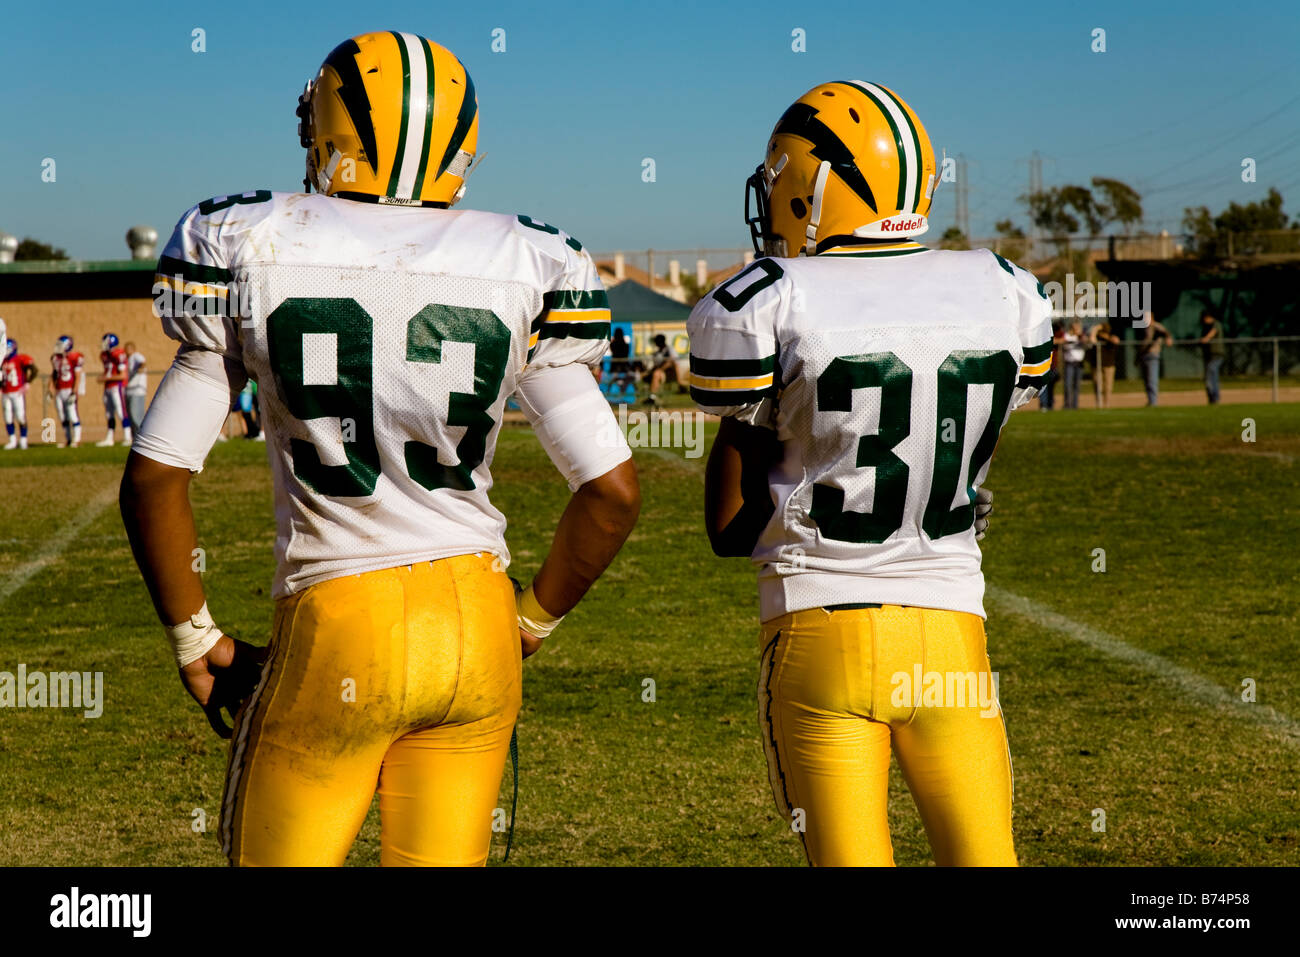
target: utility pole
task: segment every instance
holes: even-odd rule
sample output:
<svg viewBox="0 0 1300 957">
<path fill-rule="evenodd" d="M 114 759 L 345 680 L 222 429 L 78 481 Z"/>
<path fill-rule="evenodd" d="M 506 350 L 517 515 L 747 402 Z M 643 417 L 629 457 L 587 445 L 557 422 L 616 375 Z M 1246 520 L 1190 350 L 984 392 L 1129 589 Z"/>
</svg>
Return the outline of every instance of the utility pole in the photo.
<svg viewBox="0 0 1300 957">
<path fill-rule="evenodd" d="M 1029 161 L 1029 197 L 1043 191 L 1042 172 L 1042 158 L 1036 149 L 1031 154 Z M 1030 228 L 1031 249 L 1040 237 L 1040 231 L 1031 219 Z"/>
<path fill-rule="evenodd" d="M 956 205 L 955 219 L 957 227 L 967 241 L 971 239 L 968 206 L 968 194 L 967 163 L 963 153 L 957 155 L 956 193 L 955 197 Z"/>
</svg>

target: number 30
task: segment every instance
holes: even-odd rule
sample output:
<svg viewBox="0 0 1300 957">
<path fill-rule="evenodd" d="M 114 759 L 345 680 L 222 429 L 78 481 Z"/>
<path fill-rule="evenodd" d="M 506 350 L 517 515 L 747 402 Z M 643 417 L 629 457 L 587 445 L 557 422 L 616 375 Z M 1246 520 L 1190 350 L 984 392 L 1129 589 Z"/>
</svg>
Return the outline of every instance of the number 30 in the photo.
<svg viewBox="0 0 1300 957">
<path fill-rule="evenodd" d="M 816 405 L 818 412 L 849 412 L 854 389 L 877 387 L 881 389 L 879 426 L 875 434 L 859 437 L 855 467 L 875 467 L 875 498 L 872 511 L 860 512 L 844 509 L 845 490 L 824 484 L 814 484 L 810 515 L 826 538 L 858 544 L 880 544 L 902 526 L 910 468 L 892 450 L 910 434 L 913 371 L 892 352 L 834 358 L 818 379 Z M 932 541 L 970 529 L 974 522 L 973 483 L 978 472 L 991 459 L 1018 370 L 1015 358 L 1007 351 L 953 351 L 939 367 L 933 477 L 921 527 Z M 968 386 L 976 384 L 993 385 L 991 413 L 972 452 L 966 475 L 966 504 L 951 509 L 961 477 L 962 441 L 966 431 Z"/>
</svg>

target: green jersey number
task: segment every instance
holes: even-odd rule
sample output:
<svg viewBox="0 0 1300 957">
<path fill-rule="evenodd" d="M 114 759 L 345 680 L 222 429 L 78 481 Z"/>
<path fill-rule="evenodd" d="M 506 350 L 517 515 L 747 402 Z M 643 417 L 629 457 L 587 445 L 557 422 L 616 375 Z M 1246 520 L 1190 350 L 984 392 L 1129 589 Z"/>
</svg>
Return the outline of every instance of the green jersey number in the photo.
<svg viewBox="0 0 1300 957">
<path fill-rule="evenodd" d="M 471 474 L 485 459 L 487 438 L 495 423 L 487 411 L 497 398 L 509 359 L 510 331 L 491 310 L 430 304 L 414 316 L 408 325 L 406 351 L 408 362 L 441 363 L 443 343 L 474 343 L 474 393 L 450 392 L 447 426 L 466 426 L 466 432 L 456 448 L 459 464 L 452 466 L 440 464 L 435 446 L 419 441 L 407 441 L 404 448 L 406 465 L 410 475 L 428 490 L 447 488 L 464 491 L 476 488 Z"/>
<path fill-rule="evenodd" d="M 364 497 L 373 494 L 382 468 L 374 428 L 373 318 L 351 298 L 290 298 L 281 303 L 267 318 L 270 363 L 288 412 L 303 421 L 325 417 L 338 418 L 347 464 L 325 465 L 314 443 L 297 437 L 289 440 L 295 475 L 319 494 L 336 497 Z M 467 427 L 455 451 L 460 463 L 448 466 L 439 462 L 437 448 L 414 439 L 403 445 L 408 474 L 428 490 L 447 488 L 464 491 L 476 488 L 471 474 L 486 456 L 487 438 L 495 424 L 488 411 L 497 398 L 508 363 L 511 335 L 505 324 L 490 310 L 431 304 L 407 321 L 406 354 L 407 361 L 440 364 L 443 344 L 451 341 L 475 346 L 473 393 L 450 392 L 447 425 Z M 305 349 L 333 348 L 336 372 L 331 383 L 307 382 Z M 332 346 L 311 337 L 315 334 L 330 335 Z"/>
<path fill-rule="evenodd" d="M 258 190 L 251 193 L 212 198 L 199 203 L 199 211 L 201 215 L 210 215 L 216 212 L 238 205 L 253 205 L 268 201 L 273 197 L 270 190 Z"/>
<path fill-rule="evenodd" d="M 912 371 L 892 352 L 835 358 L 817 380 L 817 410 L 831 412 L 850 412 L 853 390 L 875 386 L 881 388 L 881 411 L 877 433 L 859 438 L 855 467 L 875 467 L 875 499 L 873 512 L 858 512 L 844 509 L 845 490 L 826 485 L 814 485 L 810 515 L 826 537 L 856 543 L 881 543 L 902 525 L 910 468 L 892 450 L 910 434 L 910 401 L 912 390 Z"/>
<path fill-rule="evenodd" d="M 824 484 L 814 484 L 810 516 L 826 538 L 857 544 L 880 544 L 902 527 L 909 479 L 909 466 L 893 451 L 911 432 L 912 370 L 891 351 L 833 359 L 816 383 L 816 411 L 821 412 L 849 412 L 853 390 L 871 387 L 881 388 L 879 424 L 876 433 L 859 437 L 855 467 L 875 467 L 875 493 L 872 512 L 860 512 L 844 509 L 845 490 Z M 921 526 L 931 540 L 964 532 L 974 524 L 974 478 L 991 459 L 1018 370 L 1014 356 L 1005 351 L 954 351 L 939 367 L 933 476 Z M 966 504 L 951 509 L 962 475 L 962 447 L 966 431 L 968 386 L 978 384 L 993 385 L 991 412 L 973 449 L 965 474 Z"/>
</svg>

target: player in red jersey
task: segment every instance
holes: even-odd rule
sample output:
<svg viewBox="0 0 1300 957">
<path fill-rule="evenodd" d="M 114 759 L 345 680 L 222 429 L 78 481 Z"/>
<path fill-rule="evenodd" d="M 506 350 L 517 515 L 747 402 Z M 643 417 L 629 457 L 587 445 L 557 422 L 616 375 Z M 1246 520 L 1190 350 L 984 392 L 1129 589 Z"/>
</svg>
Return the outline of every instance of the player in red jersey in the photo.
<svg viewBox="0 0 1300 957">
<path fill-rule="evenodd" d="M 57 340 L 55 350 L 51 358 L 52 370 L 49 391 L 54 400 L 58 419 L 64 425 L 66 446 L 77 447 L 81 439 L 81 426 L 78 409 L 78 396 L 85 394 L 84 359 L 81 353 L 75 351 L 73 339 L 65 334 Z"/>
<path fill-rule="evenodd" d="M 120 347 L 118 337 L 110 332 L 103 336 L 101 342 L 101 359 L 104 371 L 102 376 L 104 388 L 103 399 L 107 423 L 107 432 L 104 439 L 95 444 L 100 448 L 114 445 L 114 429 L 117 421 L 121 420 L 124 444 L 130 445 L 132 441 L 131 423 L 126 409 L 125 384 L 127 377 L 127 359 L 125 350 Z"/>
<path fill-rule="evenodd" d="M 28 431 L 25 402 L 28 385 L 36 376 L 36 367 L 31 357 L 18 351 L 16 340 L 7 339 L 4 359 L 0 366 L 0 399 L 3 405 L 3 416 L 9 439 L 3 449 L 8 450 L 16 448 L 26 449 L 28 445 L 27 435 Z"/>
</svg>

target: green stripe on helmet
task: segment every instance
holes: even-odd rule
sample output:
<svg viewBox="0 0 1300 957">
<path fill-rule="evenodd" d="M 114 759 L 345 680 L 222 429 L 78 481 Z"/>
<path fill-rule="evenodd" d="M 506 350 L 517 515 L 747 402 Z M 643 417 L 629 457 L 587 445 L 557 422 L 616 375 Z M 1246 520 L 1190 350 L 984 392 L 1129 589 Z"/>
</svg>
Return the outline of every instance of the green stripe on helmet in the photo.
<svg viewBox="0 0 1300 957">
<path fill-rule="evenodd" d="M 420 43 L 424 54 L 427 86 L 425 120 L 420 163 L 414 184 L 412 198 L 420 199 L 429 157 L 432 126 L 434 111 L 435 81 L 432 49 L 427 39 L 420 37 Z"/>
<path fill-rule="evenodd" d="M 863 87 L 848 81 L 837 81 L 851 87 L 869 98 L 876 106 L 887 121 L 894 136 L 898 155 L 899 179 L 897 198 L 897 207 L 900 212 L 906 209 L 906 174 L 908 165 L 901 132 L 887 106 L 871 92 Z"/>
<path fill-rule="evenodd" d="M 879 87 L 894 102 L 903 116 L 908 126 L 912 140 L 915 146 L 916 162 L 917 166 L 915 196 L 911 210 L 914 214 L 919 208 L 922 192 L 922 178 L 924 171 L 924 156 L 919 135 L 913 122 L 908 110 L 898 97 L 885 87 Z"/>
<path fill-rule="evenodd" d="M 403 77 L 403 99 L 398 141 L 388 187 L 386 193 L 388 197 L 396 198 L 402 162 L 405 152 L 409 118 L 410 94 L 410 63 L 404 40 L 399 32 L 389 31 L 397 43 L 401 58 Z"/>
</svg>

